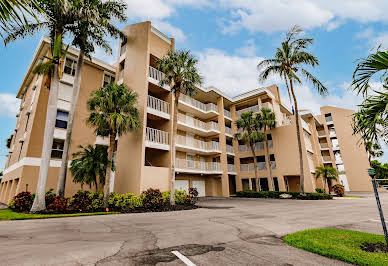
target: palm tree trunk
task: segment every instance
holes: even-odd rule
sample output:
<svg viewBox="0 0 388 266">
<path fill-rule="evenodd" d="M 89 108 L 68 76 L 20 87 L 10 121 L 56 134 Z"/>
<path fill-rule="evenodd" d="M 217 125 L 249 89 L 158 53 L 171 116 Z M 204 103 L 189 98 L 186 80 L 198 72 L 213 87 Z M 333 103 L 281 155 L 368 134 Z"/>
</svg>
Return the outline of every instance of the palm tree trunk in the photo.
<svg viewBox="0 0 388 266">
<path fill-rule="evenodd" d="M 249 145 L 251 149 L 252 155 L 253 153 L 254 166 L 255 180 L 256 184 L 258 184 L 258 170 L 257 159 L 255 153 L 254 146 L 250 143 Z M 259 189 L 257 185 L 256 187 L 256 191 L 257 190 Z"/>
<path fill-rule="evenodd" d="M 44 134 L 42 150 L 41 159 L 38 182 L 36 190 L 36 195 L 32 206 L 30 212 L 33 213 L 39 212 L 46 209 L 45 202 L 46 185 L 47 181 L 51 156 L 51 152 L 53 143 L 53 137 L 55 126 L 57 107 L 59 84 L 59 65 L 56 63 L 54 66 L 54 72 L 52 77 L 49 95 L 47 107 L 45 127 Z"/>
<path fill-rule="evenodd" d="M 265 139 L 265 143 L 266 155 L 267 159 L 268 157 L 269 172 L 270 180 L 272 188 L 272 190 L 275 190 L 274 183 L 272 176 L 272 168 L 270 158 L 268 143 L 268 141 L 269 140 Z"/>
<path fill-rule="evenodd" d="M 65 190 L 66 178 L 68 162 L 69 155 L 69 151 L 71 140 L 73 126 L 75 111 L 77 103 L 81 82 L 81 77 L 84 58 L 84 52 L 81 50 L 78 58 L 75 76 L 73 85 L 73 89 L 71 105 L 70 113 L 69 114 L 65 140 L 64 144 L 64 148 L 62 158 L 62 162 L 59 176 L 58 181 L 56 195 L 63 195 Z"/>
<path fill-rule="evenodd" d="M 290 78 L 290 88 L 294 102 L 295 108 L 295 109 L 296 128 L 298 147 L 299 157 L 300 177 L 300 191 L 303 195 L 304 191 L 304 180 L 303 161 L 303 154 L 301 141 L 300 130 L 299 111 L 298 109 L 297 100 L 294 92 L 292 80 Z"/>
<path fill-rule="evenodd" d="M 175 205 L 175 174 L 176 154 L 176 147 L 175 145 L 176 141 L 177 129 L 178 109 L 179 95 L 181 94 L 177 91 L 176 96 L 173 92 L 172 95 L 174 105 L 173 122 L 173 127 L 172 136 L 171 141 L 172 139 L 171 148 L 171 186 L 170 199 L 170 203 L 171 205 Z"/>
<path fill-rule="evenodd" d="M 110 179 L 112 168 L 110 165 L 109 167 L 107 167 L 105 178 L 104 193 L 104 208 L 108 208 L 108 203 L 110 184 Z M 111 132 L 111 133 L 109 136 L 108 158 L 108 162 L 112 162 L 113 152 L 115 144 L 116 132 Z"/>
</svg>

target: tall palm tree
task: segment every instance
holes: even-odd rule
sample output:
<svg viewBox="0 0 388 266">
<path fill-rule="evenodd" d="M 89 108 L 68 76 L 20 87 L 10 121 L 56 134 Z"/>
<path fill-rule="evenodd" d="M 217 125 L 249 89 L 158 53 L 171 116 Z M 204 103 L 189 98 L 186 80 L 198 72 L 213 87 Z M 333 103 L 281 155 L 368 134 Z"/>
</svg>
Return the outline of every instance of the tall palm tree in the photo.
<svg viewBox="0 0 388 266">
<path fill-rule="evenodd" d="M 327 88 L 313 75 L 304 68 L 305 66 L 310 67 L 315 67 L 319 65 L 318 59 L 306 50 L 313 42 L 313 38 L 299 38 L 298 36 L 303 33 L 302 28 L 295 26 L 290 29 L 286 35 L 285 40 L 281 43 L 281 47 L 277 49 L 274 59 L 269 59 L 261 61 L 258 65 L 258 68 L 260 72 L 259 78 L 263 82 L 273 75 L 278 75 L 284 79 L 289 95 L 292 95 L 295 109 L 296 132 L 298 144 L 301 192 L 304 193 L 303 155 L 301 137 L 299 112 L 297 100 L 295 95 L 294 84 L 302 84 L 302 78 L 311 83 L 318 93 L 323 96 L 328 94 Z"/>
<path fill-rule="evenodd" d="M 57 185 L 56 195 L 63 195 L 65 190 L 66 177 L 68 162 L 70 145 L 74 119 L 75 109 L 76 109 L 81 82 L 81 77 L 84 59 L 85 56 L 89 57 L 95 50 L 94 44 L 103 48 L 107 54 L 111 54 L 112 50 L 108 42 L 104 37 L 109 36 L 116 38 L 120 36 L 121 32 L 112 24 L 112 20 L 116 19 L 123 23 L 126 19 L 124 13 L 127 5 L 120 1 L 85 0 L 72 0 L 73 9 L 79 10 L 76 17 L 77 21 L 69 30 L 74 37 L 72 44 L 81 50 L 78 57 L 73 86 L 71 106 L 68 119 L 60 172 Z"/>
<path fill-rule="evenodd" d="M 87 123 L 94 128 L 96 134 L 101 134 L 105 136 L 109 136 L 108 157 L 108 161 L 112 163 L 112 158 L 115 145 L 116 136 L 120 136 L 132 130 L 137 130 L 140 126 L 139 113 L 136 107 L 137 99 L 137 94 L 133 92 L 123 84 L 119 85 L 111 83 L 106 86 L 97 90 L 92 93 L 90 98 L 87 103 L 90 114 L 87 120 Z M 108 200 L 112 167 L 107 167 L 105 176 L 104 195 L 104 207 L 108 208 Z"/>
<path fill-rule="evenodd" d="M 322 178 L 324 182 L 324 189 L 326 192 L 326 184 L 328 185 L 329 191 L 330 193 L 331 189 L 331 182 L 334 181 L 332 180 L 337 181 L 338 174 L 336 169 L 330 166 L 329 166 L 319 165 L 321 166 L 317 166 L 315 170 L 315 175 L 316 179 Z"/>
<path fill-rule="evenodd" d="M 63 37 L 66 32 L 67 34 L 68 28 L 74 23 L 74 13 L 71 5 L 68 0 L 36 0 L 37 3 L 44 12 L 41 13 L 42 19 L 39 23 L 31 24 L 27 27 L 23 26 L 13 28 L 13 30 L 5 39 L 5 44 L 17 39 L 26 37 L 42 30 L 48 30 L 51 41 L 51 51 L 52 55 L 46 68 L 50 70 L 49 64 L 52 64 L 52 70 L 47 71 L 51 73 L 51 80 L 49 97 L 47 107 L 45 129 L 44 133 L 39 177 L 34 202 L 30 212 L 38 212 L 46 209 L 45 202 L 46 185 L 53 141 L 53 135 L 55 126 L 59 85 L 60 63 L 61 65 Z M 35 6 L 33 10 L 38 10 Z"/>
<path fill-rule="evenodd" d="M 269 148 L 267 135 L 267 131 L 272 129 L 276 127 L 276 118 L 275 114 L 271 109 L 267 108 L 262 108 L 260 112 L 256 115 L 255 119 L 257 124 L 258 124 L 258 128 L 262 130 L 264 134 L 264 140 L 265 144 L 266 156 L 268 161 L 269 173 L 272 186 L 273 190 L 275 188 L 274 183 L 272 175 L 272 168 L 270 160 Z"/>
<path fill-rule="evenodd" d="M 172 142 L 171 145 L 171 187 L 170 200 L 171 206 L 175 204 L 174 194 L 175 188 L 175 167 L 176 147 L 175 147 L 177 131 L 178 105 L 180 94 L 186 94 L 191 96 L 195 94 L 196 88 L 202 84 L 202 78 L 199 74 L 197 69 L 198 61 L 189 51 L 182 50 L 170 51 L 162 58 L 157 61 L 157 69 L 165 74 L 160 82 L 161 86 L 167 85 L 171 87 L 172 97 L 172 101 L 174 105 L 173 120 Z"/>
<path fill-rule="evenodd" d="M 80 145 L 79 148 L 82 149 L 77 152 L 72 154 L 73 158 L 70 168 L 73 178 L 73 183 L 80 183 L 82 188 L 84 183 L 90 186 L 95 185 L 96 191 L 98 191 L 98 184 L 103 185 L 105 184 L 105 176 L 107 168 L 111 165 L 108 160 L 107 147 L 98 145 L 95 147 L 89 144 L 86 148 Z"/>
<path fill-rule="evenodd" d="M 266 139 L 265 133 L 260 131 L 260 127 L 258 123 L 258 119 L 255 118 L 252 111 L 248 111 L 250 112 L 245 112 L 241 114 L 240 118 L 235 121 L 235 124 L 238 130 L 243 132 L 241 133 L 239 132 L 234 135 L 234 138 L 239 141 L 243 141 L 251 150 L 254 162 L 254 168 L 255 180 L 258 180 L 258 171 L 257 158 L 255 152 L 255 148 L 254 146 L 256 142 L 260 142 Z"/>
</svg>

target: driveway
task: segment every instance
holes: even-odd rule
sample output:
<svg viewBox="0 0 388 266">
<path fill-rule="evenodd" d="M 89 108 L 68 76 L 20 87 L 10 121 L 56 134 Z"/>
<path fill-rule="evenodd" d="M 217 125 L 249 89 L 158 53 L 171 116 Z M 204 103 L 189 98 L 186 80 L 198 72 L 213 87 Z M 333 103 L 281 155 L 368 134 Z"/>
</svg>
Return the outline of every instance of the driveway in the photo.
<svg viewBox="0 0 388 266">
<path fill-rule="evenodd" d="M 375 201 L 370 193 L 366 198 L 346 198 L 329 201 L 309 201 L 262 199 L 202 199 L 200 205 L 204 207 L 196 210 L 162 213 L 125 214 L 117 215 L 20 221 L 0 221 L 0 265 L 184 265 L 183 261 L 170 252 L 177 251 L 196 265 L 346 265 L 340 262 L 290 247 L 284 244 L 280 238 L 286 234 L 309 228 L 333 227 L 351 229 L 381 234 L 382 232 Z M 388 194 L 383 192 L 382 203 L 388 216 Z"/>
</svg>

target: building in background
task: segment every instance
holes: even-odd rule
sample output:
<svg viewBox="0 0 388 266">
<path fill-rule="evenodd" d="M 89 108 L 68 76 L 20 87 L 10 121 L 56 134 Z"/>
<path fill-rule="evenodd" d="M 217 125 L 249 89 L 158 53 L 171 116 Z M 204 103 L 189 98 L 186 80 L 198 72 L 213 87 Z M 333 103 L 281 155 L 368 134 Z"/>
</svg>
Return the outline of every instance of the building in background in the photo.
<svg viewBox="0 0 388 266">
<path fill-rule="evenodd" d="M 299 175 L 299 159 L 294 116 L 288 108 L 281 103 L 278 86 L 272 86 L 257 89 L 231 98 L 216 88 L 199 88 L 194 98 L 181 94 L 178 110 L 178 135 L 176 139 L 176 185 L 178 189 L 198 188 L 200 196 L 228 196 L 242 189 L 296 191 L 300 190 Z M 88 113 L 86 103 L 92 91 L 112 81 L 126 85 L 138 94 L 138 106 L 142 126 L 139 131 L 120 136 L 115 154 L 116 170 L 111 177 L 111 191 L 138 194 L 151 187 L 164 191 L 169 190 L 171 177 L 171 159 L 172 105 L 170 87 L 158 85 L 164 74 L 156 69 L 156 61 L 174 48 L 174 40 L 169 38 L 152 26 L 150 21 L 126 26 L 123 31 L 127 38 L 120 42 L 119 59 L 115 65 L 110 65 L 95 58 L 86 59 L 75 117 L 70 153 L 76 152 L 79 145 L 108 145 L 108 139 L 97 136 L 85 123 Z M 316 187 L 322 187 L 322 182 L 314 178 L 315 167 L 321 164 L 330 164 L 341 171 L 340 181 L 349 191 L 367 191 L 371 190 L 365 170 L 368 162 L 365 152 L 357 144 L 357 138 L 352 135 L 349 116 L 353 111 L 332 107 L 322 107 L 322 115 L 316 116 L 307 111 L 303 112 L 301 121 L 302 129 L 305 190 L 312 193 Z M 20 110 L 17 116 L 17 123 L 12 137 L 8 158 L 0 188 L 0 201 L 6 203 L 16 194 L 24 190 L 35 191 L 38 179 L 48 96 L 48 79 L 31 73 L 33 68 L 49 50 L 49 40 L 43 37 L 17 95 L 21 100 Z M 72 85 L 78 51 L 70 48 L 65 60 L 63 77 L 60 84 L 57 117 L 47 189 L 55 188 L 59 173 L 72 92 Z M 238 132 L 233 122 L 245 111 L 258 112 L 263 107 L 270 108 L 276 114 L 277 128 L 267 132 L 270 156 L 266 159 L 264 143 L 256 143 L 255 148 L 258 161 L 259 178 L 255 181 L 252 155 L 246 145 L 233 139 L 233 135 Z M 66 182 L 66 196 L 70 196 L 80 189 L 79 185 L 73 183 L 70 170 Z M 271 165 L 274 185 L 269 179 L 268 159 Z"/>
</svg>

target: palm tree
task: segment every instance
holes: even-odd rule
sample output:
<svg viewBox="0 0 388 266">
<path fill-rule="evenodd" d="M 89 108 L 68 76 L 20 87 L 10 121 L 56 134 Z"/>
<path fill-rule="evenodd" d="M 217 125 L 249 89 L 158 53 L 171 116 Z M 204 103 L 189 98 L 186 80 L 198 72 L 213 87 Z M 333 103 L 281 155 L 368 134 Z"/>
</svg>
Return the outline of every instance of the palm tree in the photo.
<svg viewBox="0 0 388 266">
<path fill-rule="evenodd" d="M 328 184 L 329 192 L 331 191 L 331 182 L 334 181 L 332 180 L 337 181 L 338 174 L 336 169 L 330 166 L 329 166 L 319 165 L 321 166 L 317 166 L 315 170 L 316 171 L 315 174 L 316 179 L 322 178 L 324 182 L 324 189 L 326 192 L 326 183 Z"/>
<path fill-rule="evenodd" d="M 6 33 L 8 33 L 15 26 L 13 25 L 28 27 L 28 21 L 26 15 L 30 15 L 37 20 L 37 16 L 32 9 L 32 7 L 39 10 L 39 14 L 42 11 L 39 6 L 35 0 L 0 0 L 0 29 Z M 3 37 L 1 30 L 0 32 L 0 37 Z"/>
<path fill-rule="evenodd" d="M 69 150 L 73 126 L 75 110 L 77 103 L 81 82 L 81 77 L 84 59 L 85 56 L 88 56 L 95 51 L 94 44 L 98 45 L 104 49 L 109 55 L 113 51 L 104 37 L 109 36 L 116 38 L 122 34 L 112 23 L 112 19 L 116 19 L 123 23 L 126 19 L 124 13 L 126 9 L 126 3 L 115 1 L 89 0 L 82 1 L 72 1 L 74 10 L 80 10 L 76 17 L 78 20 L 70 30 L 74 37 L 72 44 L 80 49 L 74 79 L 71 106 L 68 119 L 60 172 L 57 185 L 56 195 L 63 195 L 65 190 L 66 177 L 69 154 Z"/>
<path fill-rule="evenodd" d="M 80 145 L 79 147 L 81 150 L 77 152 L 72 154 L 73 158 L 70 168 L 73 178 L 73 183 L 80 183 L 82 188 L 84 183 L 90 186 L 95 185 L 96 191 L 98 191 L 98 184 L 105 185 L 105 176 L 107 168 L 111 165 L 108 160 L 107 147 L 98 145 L 95 148 L 91 145 L 84 147 Z"/>
<path fill-rule="evenodd" d="M 53 135 L 55 127 L 60 74 L 60 66 L 62 58 L 62 54 L 63 36 L 74 22 L 74 11 L 68 0 L 35 0 L 42 10 L 45 10 L 41 14 L 43 18 L 39 23 L 31 24 L 27 27 L 23 26 L 13 28 L 13 30 L 5 39 L 5 44 L 17 39 L 26 37 L 42 30 L 48 30 L 51 41 L 51 51 L 52 57 L 49 61 L 44 63 L 43 69 L 51 74 L 51 80 L 49 97 L 47 107 L 45 129 L 44 133 L 39 177 L 34 202 L 30 212 L 38 212 L 45 209 L 45 193 L 52 147 L 53 141 Z M 32 10 L 38 10 L 34 5 Z"/>
<path fill-rule="evenodd" d="M 91 98 L 87 102 L 90 113 L 87 122 L 90 126 L 94 127 L 96 134 L 101 134 L 105 136 L 109 136 L 108 157 L 108 161 L 112 162 L 113 153 L 115 145 L 116 136 L 121 136 L 129 131 L 138 129 L 141 124 L 138 110 L 135 106 L 137 102 L 137 94 L 133 92 L 123 84 L 119 85 L 111 83 L 106 86 L 95 91 L 91 94 Z M 112 167 L 107 167 L 105 176 L 104 195 L 104 207 L 108 208 L 108 200 L 110 184 L 110 178 Z"/>
<path fill-rule="evenodd" d="M 178 105 L 180 94 L 194 95 L 196 91 L 196 87 L 202 85 L 202 78 L 199 74 L 197 69 L 198 61 L 189 51 L 179 50 L 174 52 L 170 51 L 161 59 L 157 61 L 157 69 L 165 74 L 160 82 L 161 86 L 167 85 L 171 87 L 172 97 L 172 101 L 174 105 L 173 120 L 172 142 L 171 145 L 171 187 L 170 200 L 171 206 L 175 204 L 174 194 L 175 188 L 175 163 L 176 149 L 175 147 L 177 131 Z"/>
<path fill-rule="evenodd" d="M 313 55 L 307 51 L 308 46 L 313 43 L 313 38 L 299 38 L 298 35 L 302 34 L 303 29 L 295 25 L 286 35 L 285 40 L 281 43 L 281 47 L 277 49 L 274 59 L 269 59 L 261 61 L 258 65 L 259 72 L 259 80 L 264 81 L 273 75 L 278 75 L 284 79 L 289 95 L 292 95 L 295 109 L 296 132 L 298 145 L 301 192 L 304 193 L 303 155 L 301 137 L 299 112 L 298 105 L 294 90 L 294 84 L 302 84 L 302 77 L 307 81 L 309 81 L 320 95 L 327 95 L 329 90 L 313 75 L 304 68 L 304 66 L 313 67 L 320 65 L 318 59 Z"/>
<path fill-rule="evenodd" d="M 266 139 L 265 133 L 260 131 L 260 126 L 258 123 L 258 119 L 255 118 L 252 111 L 242 113 L 239 119 L 235 121 L 235 126 L 236 124 L 237 129 L 242 131 L 242 133 L 239 132 L 234 135 L 234 138 L 239 141 L 243 141 L 251 150 L 254 162 L 254 166 L 255 180 L 258 180 L 258 170 L 257 159 L 254 146 L 256 142 L 260 142 Z"/>
<path fill-rule="evenodd" d="M 269 173 L 272 186 L 273 190 L 275 188 L 274 183 L 272 175 L 272 168 L 270 160 L 269 148 L 267 136 L 267 131 L 272 129 L 276 127 L 276 118 L 275 114 L 271 109 L 267 108 L 262 108 L 260 112 L 256 115 L 255 119 L 257 124 L 258 124 L 258 128 L 262 130 L 264 134 L 265 148 L 266 152 L 266 156 L 268 160 Z"/>
</svg>

